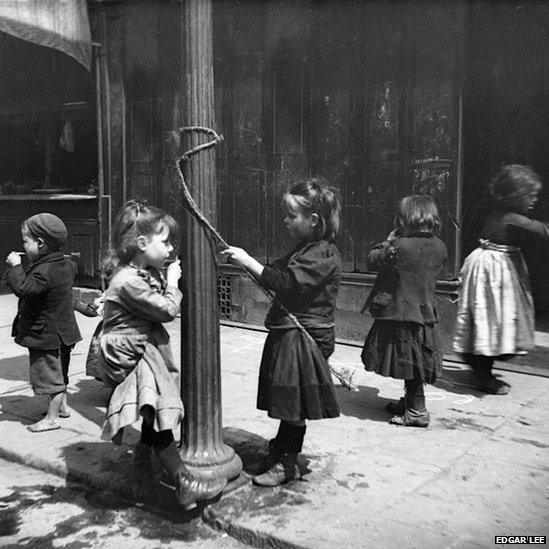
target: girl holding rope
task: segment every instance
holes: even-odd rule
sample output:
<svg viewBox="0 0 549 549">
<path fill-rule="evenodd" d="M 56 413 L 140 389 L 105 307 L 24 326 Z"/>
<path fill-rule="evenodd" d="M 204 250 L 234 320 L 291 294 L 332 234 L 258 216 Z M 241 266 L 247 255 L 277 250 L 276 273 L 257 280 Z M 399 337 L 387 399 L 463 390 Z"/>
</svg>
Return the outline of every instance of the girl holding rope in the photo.
<svg viewBox="0 0 549 549">
<path fill-rule="evenodd" d="M 340 203 L 337 191 L 320 178 L 312 178 L 295 185 L 283 197 L 284 224 L 291 237 L 298 241 L 290 253 L 266 266 L 254 259 L 243 249 L 231 246 L 223 252 L 234 263 L 243 267 L 257 279 L 263 287 L 275 293 L 275 299 L 266 319 L 269 334 L 266 340 L 260 367 L 257 407 L 268 412 L 269 416 L 280 420 L 278 434 L 269 442 L 269 453 L 263 464 L 263 472 L 253 478 L 254 484 L 273 487 L 302 477 L 296 459 L 301 451 L 306 429 L 306 420 L 338 417 L 339 411 L 334 389 L 326 359 L 333 353 L 335 345 L 334 322 L 334 309 L 341 276 L 341 257 L 334 242 L 339 230 Z"/>
</svg>

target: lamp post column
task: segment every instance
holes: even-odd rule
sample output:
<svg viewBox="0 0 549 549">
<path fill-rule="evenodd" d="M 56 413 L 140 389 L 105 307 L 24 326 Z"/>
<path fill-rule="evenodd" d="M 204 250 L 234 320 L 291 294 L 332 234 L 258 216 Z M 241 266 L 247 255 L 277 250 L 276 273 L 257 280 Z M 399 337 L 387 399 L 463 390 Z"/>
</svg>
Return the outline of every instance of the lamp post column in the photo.
<svg viewBox="0 0 549 549">
<path fill-rule="evenodd" d="M 215 242 L 211 242 L 203 227 L 189 214 L 185 212 L 182 225 L 182 258 L 183 284 L 181 360 L 182 383 L 181 394 L 186 409 L 182 433 L 181 456 L 192 475 L 201 478 L 236 478 L 242 470 L 242 462 L 231 447 L 224 444 L 222 438 L 220 340 L 217 289 L 217 270 L 215 258 Z M 214 127 L 214 112 L 212 16 L 212 0 L 183 0 L 181 4 L 182 30 L 182 114 L 186 126 Z M 185 179 L 198 206 L 214 224 L 216 219 L 215 149 L 211 148 L 194 155 L 185 165 Z M 182 134 L 183 151 L 199 145 L 201 137 L 196 131 Z"/>
</svg>

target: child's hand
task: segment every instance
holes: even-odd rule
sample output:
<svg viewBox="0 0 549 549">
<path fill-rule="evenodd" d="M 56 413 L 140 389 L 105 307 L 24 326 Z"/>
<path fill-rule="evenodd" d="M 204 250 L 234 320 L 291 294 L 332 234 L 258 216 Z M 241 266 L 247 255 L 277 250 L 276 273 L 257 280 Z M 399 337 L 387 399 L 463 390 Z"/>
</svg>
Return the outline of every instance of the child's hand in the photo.
<svg viewBox="0 0 549 549">
<path fill-rule="evenodd" d="M 238 247 L 231 246 L 220 253 L 227 256 L 228 256 L 230 262 L 241 266 L 246 267 L 249 263 L 251 258 L 247 252 L 243 249 Z"/>
<path fill-rule="evenodd" d="M 11 267 L 21 264 L 21 258 L 18 252 L 13 251 L 7 256 L 6 261 L 6 263 Z"/>
<path fill-rule="evenodd" d="M 168 286 L 177 287 L 179 279 L 181 278 L 182 272 L 179 258 L 169 264 L 167 271 L 167 282 Z"/>
<path fill-rule="evenodd" d="M 239 265 L 246 269 L 250 274 L 256 278 L 260 278 L 265 267 L 255 259 L 249 255 L 246 251 L 241 248 L 231 246 L 222 251 L 221 254 L 228 256 L 231 263 Z"/>
</svg>

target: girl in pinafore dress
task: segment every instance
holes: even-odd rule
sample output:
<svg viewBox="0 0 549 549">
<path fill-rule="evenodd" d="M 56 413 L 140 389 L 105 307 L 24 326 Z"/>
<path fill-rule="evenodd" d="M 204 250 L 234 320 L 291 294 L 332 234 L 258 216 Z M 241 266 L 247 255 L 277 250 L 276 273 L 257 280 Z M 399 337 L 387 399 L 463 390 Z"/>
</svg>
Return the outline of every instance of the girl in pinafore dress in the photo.
<svg viewBox="0 0 549 549">
<path fill-rule="evenodd" d="M 379 273 L 373 288 L 368 297 L 362 312 L 369 310 L 375 320 L 366 338 L 361 357 L 367 371 L 373 371 L 383 376 L 404 380 L 405 396 L 396 403 L 389 403 L 386 408 L 395 415 L 388 421 L 393 424 L 420 427 L 428 427 L 430 416 L 425 406 L 424 383 L 434 384 L 442 369 L 442 358 L 435 300 L 435 285 L 447 258 L 446 246 L 436 235 L 440 228 L 440 220 L 436 204 L 430 196 L 415 196 L 402 198 L 396 207 L 395 228 L 383 242 L 374 247 L 367 259 L 368 268 Z"/>
<path fill-rule="evenodd" d="M 172 321 L 178 312 L 182 295 L 177 285 L 182 272 L 178 260 L 168 265 L 166 280 L 160 272 L 173 249 L 172 240 L 177 236 L 178 228 L 173 218 L 161 210 L 136 200 L 127 202 L 118 216 L 113 230 L 111 256 L 106 265 L 113 274 L 104 296 L 103 325 L 100 340 L 99 362 L 103 381 L 114 390 L 109 403 L 102 438 L 109 440 L 116 436 L 124 426 L 130 425 L 142 418 L 141 437 L 136 447 L 135 458 L 136 469 L 146 476 L 152 474 L 151 454 L 153 449 L 174 484 L 178 498 L 185 508 L 193 508 L 198 500 L 212 498 L 224 488 L 226 480 L 206 481 L 192 478 L 181 459 L 172 433 L 183 419 L 183 405 L 180 398 L 179 373 L 171 352 L 169 336 L 162 323 Z"/>
<path fill-rule="evenodd" d="M 510 385 L 491 374 L 495 359 L 503 360 L 517 354 L 523 354 L 534 347 L 534 306 L 529 283 L 528 269 L 520 250 L 536 240 L 549 240 L 549 224 L 530 219 L 527 215 L 537 201 L 537 197 L 542 185 L 536 173 L 528 167 L 520 165 L 509 165 L 504 167 L 492 182 L 490 189 L 495 208 L 486 220 L 480 234 L 480 245 L 465 260 L 461 274 L 462 281 L 453 350 L 461 355 L 471 368 L 479 390 L 493 394 L 503 395 L 509 393 Z"/>
<path fill-rule="evenodd" d="M 267 315 L 266 323 L 269 333 L 265 343 L 260 369 L 257 408 L 268 412 L 269 416 L 280 420 L 278 434 L 269 442 L 269 454 L 263 463 L 263 473 L 254 477 L 254 483 L 263 486 L 276 486 L 302 477 L 296 459 L 301 450 L 306 429 L 305 420 L 338 417 L 339 410 L 332 381 L 326 360 L 315 360 L 313 345 L 317 345 L 325 359 L 333 353 L 335 345 L 334 324 L 334 309 L 341 276 L 341 257 L 333 241 L 339 230 L 340 205 L 337 191 L 320 178 L 312 178 L 296 185 L 282 197 L 282 207 L 285 213 L 284 223 L 291 237 L 299 242 L 290 253 L 265 267 L 240 248 L 231 247 L 224 251 L 231 261 L 244 267 L 261 282 L 264 287 L 275 292 L 276 300 Z M 306 339 L 277 302 L 293 313 L 314 340 Z"/>
</svg>

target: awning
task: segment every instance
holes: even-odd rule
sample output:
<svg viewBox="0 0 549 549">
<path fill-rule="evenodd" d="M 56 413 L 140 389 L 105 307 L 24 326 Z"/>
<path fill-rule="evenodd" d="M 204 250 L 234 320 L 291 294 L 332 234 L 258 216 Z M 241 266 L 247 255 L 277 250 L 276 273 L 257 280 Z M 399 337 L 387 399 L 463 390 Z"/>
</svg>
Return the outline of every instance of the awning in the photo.
<svg viewBox="0 0 549 549">
<path fill-rule="evenodd" d="M 0 31 L 37 44 L 57 49 L 71 56 L 89 70 L 91 65 L 91 37 L 86 0 L 1 0 L 0 5 Z"/>
</svg>

